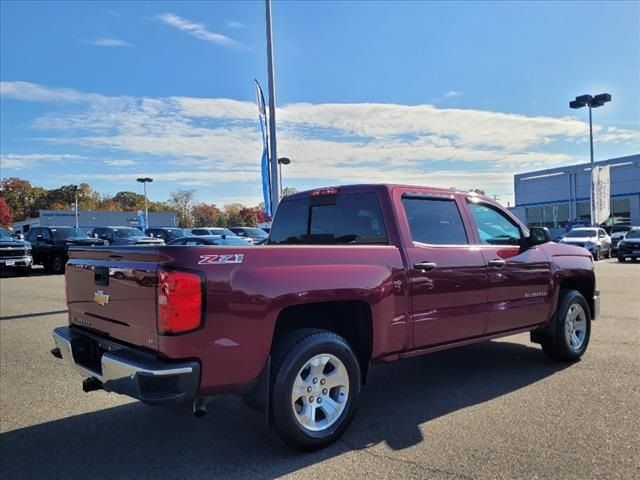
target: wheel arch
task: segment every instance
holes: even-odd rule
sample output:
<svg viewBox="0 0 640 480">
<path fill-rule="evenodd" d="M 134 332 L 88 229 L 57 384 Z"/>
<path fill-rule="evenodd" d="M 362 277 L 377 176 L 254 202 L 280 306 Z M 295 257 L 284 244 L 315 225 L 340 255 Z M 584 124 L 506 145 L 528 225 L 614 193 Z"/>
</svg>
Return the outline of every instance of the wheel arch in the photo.
<svg viewBox="0 0 640 480">
<path fill-rule="evenodd" d="M 372 312 L 369 304 L 361 300 L 342 300 L 338 301 L 316 302 L 289 306 L 282 310 L 277 317 L 271 344 L 271 350 L 279 340 L 292 331 L 305 328 L 312 328 L 330 331 L 339 335 L 347 340 L 357 356 L 361 371 L 363 384 L 366 380 L 372 353 L 373 341 Z"/>
</svg>

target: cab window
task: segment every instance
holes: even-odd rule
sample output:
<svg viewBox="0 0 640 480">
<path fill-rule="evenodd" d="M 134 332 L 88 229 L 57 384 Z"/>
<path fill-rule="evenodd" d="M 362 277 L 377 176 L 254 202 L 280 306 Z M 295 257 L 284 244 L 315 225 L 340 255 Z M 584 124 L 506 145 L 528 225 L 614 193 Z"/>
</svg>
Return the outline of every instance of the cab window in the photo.
<svg viewBox="0 0 640 480">
<path fill-rule="evenodd" d="M 505 214 L 490 206 L 479 203 L 468 203 L 468 206 L 476 225 L 481 244 L 498 245 L 516 245 L 520 244 L 522 238 L 522 234 L 518 226 L 509 218 Z"/>
<path fill-rule="evenodd" d="M 410 229 L 413 242 L 435 245 L 462 245 L 469 244 L 460 212 L 454 199 L 431 197 L 418 194 L 404 194 L 402 202 Z"/>
</svg>

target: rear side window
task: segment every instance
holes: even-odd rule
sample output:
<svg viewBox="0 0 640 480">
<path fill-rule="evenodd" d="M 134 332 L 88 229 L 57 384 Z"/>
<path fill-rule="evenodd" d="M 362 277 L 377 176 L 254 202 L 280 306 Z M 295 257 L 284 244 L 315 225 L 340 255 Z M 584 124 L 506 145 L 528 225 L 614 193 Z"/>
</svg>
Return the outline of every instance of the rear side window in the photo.
<svg viewBox="0 0 640 480">
<path fill-rule="evenodd" d="M 455 201 L 451 199 L 441 199 L 406 195 L 402 201 L 409 225 L 413 241 L 426 244 L 441 245 L 466 245 L 468 241 L 461 215 Z"/>
<path fill-rule="evenodd" d="M 388 243 L 379 201 L 376 193 L 353 193 L 301 198 L 281 202 L 270 235 L 269 244 L 384 244 Z"/>
</svg>

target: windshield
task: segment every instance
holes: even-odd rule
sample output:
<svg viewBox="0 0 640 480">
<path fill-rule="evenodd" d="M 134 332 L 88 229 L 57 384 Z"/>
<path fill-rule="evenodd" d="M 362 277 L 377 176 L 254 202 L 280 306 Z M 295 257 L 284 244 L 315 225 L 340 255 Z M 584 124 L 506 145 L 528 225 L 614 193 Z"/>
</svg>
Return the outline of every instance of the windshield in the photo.
<svg viewBox="0 0 640 480">
<path fill-rule="evenodd" d="M 238 237 L 234 236 L 229 236 L 225 238 L 221 238 L 213 240 L 214 243 L 218 245 L 240 245 L 247 246 L 247 242 Z"/>
<path fill-rule="evenodd" d="M 640 238 L 640 230 L 633 230 L 628 232 L 625 238 L 627 239 L 634 238 Z"/>
<path fill-rule="evenodd" d="M 246 233 L 247 236 L 254 238 L 267 238 L 268 234 L 263 230 L 258 228 L 245 228 L 241 229 Z"/>
<path fill-rule="evenodd" d="M 129 229 L 113 229 L 113 233 L 115 237 L 121 238 L 140 237 L 145 236 L 140 230 L 132 228 L 127 228 Z"/>
<path fill-rule="evenodd" d="M 54 239 L 78 238 L 88 238 L 87 233 L 83 230 L 79 228 L 52 228 L 51 231 Z"/>
<path fill-rule="evenodd" d="M 167 229 L 167 234 L 171 239 L 180 238 L 187 236 L 185 232 L 181 229 Z"/>
<path fill-rule="evenodd" d="M 5 230 L 4 229 L 0 229 L 0 239 L 7 240 L 11 240 L 12 238 L 9 233 Z"/>
<path fill-rule="evenodd" d="M 208 228 L 210 229 L 206 229 L 210 232 L 211 235 L 218 235 L 233 236 L 237 236 L 234 232 L 228 229 L 224 228 Z"/>
<path fill-rule="evenodd" d="M 594 229 L 587 229 L 583 230 L 573 230 L 566 234 L 565 238 L 576 238 L 591 237 L 595 237 L 596 235 L 596 230 Z"/>
</svg>

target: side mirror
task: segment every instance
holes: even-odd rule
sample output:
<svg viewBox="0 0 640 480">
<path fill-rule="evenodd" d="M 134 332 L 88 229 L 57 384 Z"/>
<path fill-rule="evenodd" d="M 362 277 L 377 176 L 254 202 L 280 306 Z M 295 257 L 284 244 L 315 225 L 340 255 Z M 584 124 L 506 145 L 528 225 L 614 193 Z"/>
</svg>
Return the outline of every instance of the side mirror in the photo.
<svg viewBox="0 0 640 480">
<path fill-rule="evenodd" d="M 529 240 L 528 242 L 529 246 L 533 246 L 543 244 L 551 241 L 550 231 L 545 227 L 531 227 L 529 233 Z"/>
</svg>

